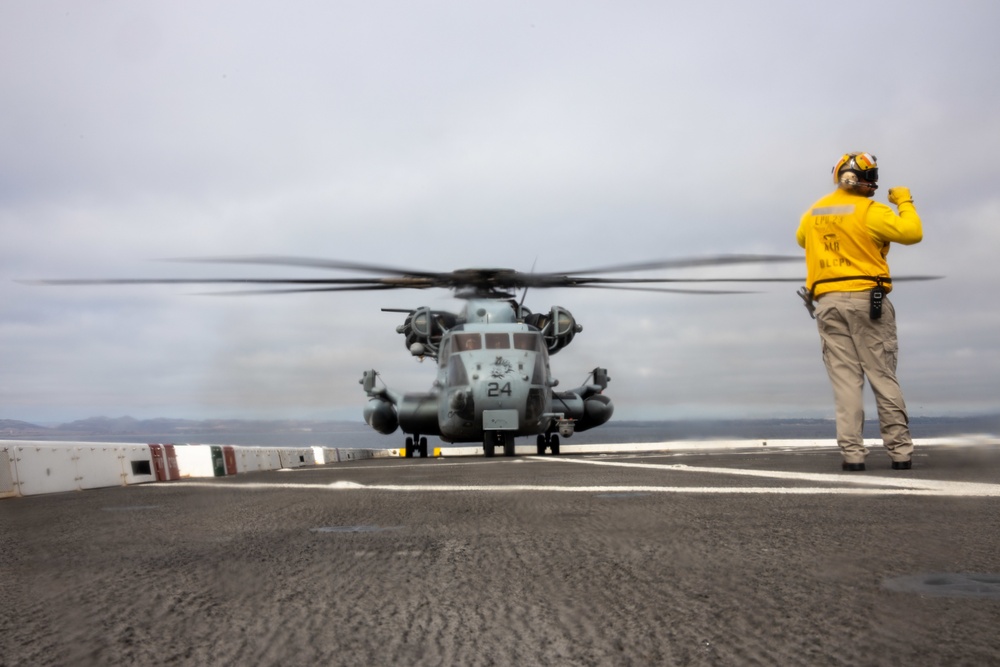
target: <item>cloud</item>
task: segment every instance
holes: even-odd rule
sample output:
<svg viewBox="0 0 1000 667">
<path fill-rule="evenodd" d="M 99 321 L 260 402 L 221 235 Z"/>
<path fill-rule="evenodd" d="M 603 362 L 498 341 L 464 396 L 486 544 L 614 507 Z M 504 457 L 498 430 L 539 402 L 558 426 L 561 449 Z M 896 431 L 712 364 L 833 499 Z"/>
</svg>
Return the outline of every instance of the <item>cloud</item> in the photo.
<svg viewBox="0 0 1000 667">
<path fill-rule="evenodd" d="M 997 241 L 1000 121 L 996 64 L 1000 50 L 991 33 L 1000 13 L 993 3 L 877 3 L 860 15 L 797 3 L 536 3 L 250 3 L 91 5 L 54 1 L 0 6 L 0 83 L 5 91 L 4 123 L 0 124 L 0 351 L 0 411 L 10 418 L 76 418 L 98 413 L 188 417 L 361 415 L 360 372 L 371 366 L 405 391 L 425 391 L 434 373 L 409 357 L 395 328 L 402 320 L 379 307 L 459 307 L 447 294 L 416 292 L 228 298 L 192 296 L 182 287 L 32 288 L 12 281 L 24 278 L 288 275 L 277 268 L 171 264 L 151 260 L 173 257 L 263 254 L 319 256 L 433 270 L 488 266 L 555 271 L 657 258 L 737 252 L 798 253 L 793 234 L 802 211 L 831 186 L 829 168 L 845 150 L 867 149 L 879 156 L 883 184 L 911 186 L 925 224 L 925 242 L 890 253 L 894 275 L 944 274 L 942 282 L 899 284 L 891 297 L 899 310 L 902 387 L 920 415 L 996 409 L 996 278 L 991 255 Z M 609 367 L 618 416 L 833 414 L 814 327 L 789 284 L 768 284 L 757 295 L 700 297 L 561 290 L 529 292 L 528 303 L 535 310 L 564 304 L 586 325 L 582 335 L 552 361 L 562 387 L 576 386 L 593 366 Z M 804 267 L 782 266 L 773 273 L 796 276 Z"/>
</svg>

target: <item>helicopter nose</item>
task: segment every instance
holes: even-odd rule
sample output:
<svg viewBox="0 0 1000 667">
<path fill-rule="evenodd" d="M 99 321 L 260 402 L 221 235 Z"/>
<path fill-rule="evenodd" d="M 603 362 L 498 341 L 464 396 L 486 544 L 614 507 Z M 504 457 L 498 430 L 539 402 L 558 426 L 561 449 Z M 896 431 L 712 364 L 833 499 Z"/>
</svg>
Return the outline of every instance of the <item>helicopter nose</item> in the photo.
<svg viewBox="0 0 1000 667">
<path fill-rule="evenodd" d="M 449 405 L 451 409 L 457 412 L 464 412 L 470 401 L 470 396 L 468 390 L 458 390 L 452 394 Z"/>
</svg>

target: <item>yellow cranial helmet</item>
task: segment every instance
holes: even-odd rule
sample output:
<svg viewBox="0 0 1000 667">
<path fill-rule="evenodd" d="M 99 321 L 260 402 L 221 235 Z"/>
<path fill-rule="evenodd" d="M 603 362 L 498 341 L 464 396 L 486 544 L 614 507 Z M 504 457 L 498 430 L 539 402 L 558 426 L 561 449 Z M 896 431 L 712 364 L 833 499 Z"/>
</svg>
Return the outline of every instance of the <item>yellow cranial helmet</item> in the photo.
<svg viewBox="0 0 1000 667">
<path fill-rule="evenodd" d="M 833 169 L 833 182 L 839 185 L 843 183 L 847 185 L 866 184 L 873 189 L 877 189 L 878 169 L 876 157 L 866 152 L 854 152 L 843 155 Z"/>
</svg>

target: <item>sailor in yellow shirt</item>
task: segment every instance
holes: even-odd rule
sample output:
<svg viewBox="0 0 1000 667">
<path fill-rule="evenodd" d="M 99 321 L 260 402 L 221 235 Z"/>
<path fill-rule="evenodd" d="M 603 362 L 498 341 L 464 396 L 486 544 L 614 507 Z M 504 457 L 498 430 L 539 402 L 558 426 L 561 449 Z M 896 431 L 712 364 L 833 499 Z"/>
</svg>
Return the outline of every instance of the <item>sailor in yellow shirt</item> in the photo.
<svg viewBox="0 0 1000 667">
<path fill-rule="evenodd" d="M 874 392 L 883 442 L 895 469 L 910 469 L 913 446 L 904 399 L 896 375 L 898 345 L 894 309 L 887 296 L 893 287 L 886 258 L 891 242 L 912 245 L 922 240 L 922 225 L 907 187 L 890 188 L 888 200 L 898 208 L 898 216 L 889 206 L 872 200 L 877 188 L 878 172 L 876 158 L 868 153 L 849 153 L 840 158 L 832 172 L 837 189 L 816 202 L 802 217 L 796 236 L 798 244 L 805 249 L 808 293 L 804 295 L 809 306 L 816 300 L 815 315 L 822 344 L 823 358 L 833 388 L 836 410 L 837 440 L 843 455 L 843 470 L 863 471 L 868 450 L 863 441 L 863 389 L 865 377 Z"/>
</svg>

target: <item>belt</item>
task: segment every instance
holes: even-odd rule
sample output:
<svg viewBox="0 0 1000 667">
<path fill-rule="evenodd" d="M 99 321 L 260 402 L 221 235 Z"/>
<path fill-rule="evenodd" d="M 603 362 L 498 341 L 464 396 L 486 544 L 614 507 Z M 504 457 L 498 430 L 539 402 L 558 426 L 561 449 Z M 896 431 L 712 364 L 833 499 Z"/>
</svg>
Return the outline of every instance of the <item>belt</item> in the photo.
<svg viewBox="0 0 1000 667">
<path fill-rule="evenodd" d="M 836 291 L 826 292 L 816 297 L 817 302 L 824 297 L 830 295 L 837 295 L 848 298 L 867 299 L 871 298 L 871 290 L 865 290 L 861 291 Z"/>
</svg>

